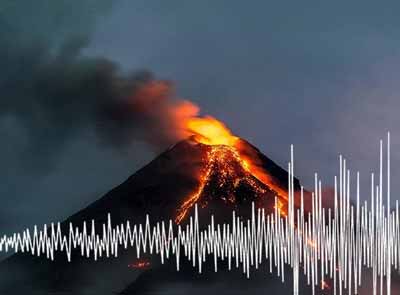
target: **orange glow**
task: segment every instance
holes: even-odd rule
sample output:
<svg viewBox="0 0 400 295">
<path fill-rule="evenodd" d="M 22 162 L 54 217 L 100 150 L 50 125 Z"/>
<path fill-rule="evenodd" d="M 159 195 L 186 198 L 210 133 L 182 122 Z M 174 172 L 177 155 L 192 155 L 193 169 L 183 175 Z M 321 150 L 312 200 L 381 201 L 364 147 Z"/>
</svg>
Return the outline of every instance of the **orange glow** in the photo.
<svg viewBox="0 0 400 295">
<path fill-rule="evenodd" d="M 151 265 L 152 264 L 148 261 L 138 261 L 134 263 L 128 265 L 129 268 L 140 269 L 145 269 L 150 267 Z"/>
<path fill-rule="evenodd" d="M 274 181 L 270 175 L 265 171 L 261 168 L 253 164 L 252 166 L 251 161 L 251 159 L 241 154 L 242 160 L 245 164 L 246 162 L 247 169 L 250 173 L 258 179 L 269 187 L 279 196 L 286 200 L 288 200 L 287 191 L 283 189 L 278 185 L 274 183 Z"/>
<path fill-rule="evenodd" d="M 284 206 L 283 202 L 282 202 L 279 200 L 277 200 L 277 205 L 274 206 L 274 210 L 276 208 L 282 217 L 283 216 L 287 216 L 287 214 L 283 208 Z"/>
<path fill-rule="evenodd" d="M 178 213 L 174 221 L 178 224 L 183 220 L 187 213 L 190 208 L 192 208 L 199 199 L 206 183 L 207 183 L 207 179 L 211 171 L 211 165 L 208 165 L 207 170 L 207 171 L 200 179 L 200 184 L 196 192 L 189 196 L 180 207 L 178 211 Z"/>
<path fill-rule="evenodd" d="M 188 133 L 195 135 L 196 141 L 208 145 L 224 145 L 232 147 L 239 153 L 240 147 L 240 142 L 238 137 L 232 134 L 232 133 L 223 123 L 211 116 L 204 117 L 193 117 L 187 120 L 186 127 Z M 283 189 L 278 185 L 275 184 L 270 175 L 267 174 L 263 169 L 252 164 L 252 160 L 250 157 L 240 154 L 240 158 L 243 168 L 259 180 L 270 187 L 276 194 L 285 199 L 287 199 L 287 191 Z"/>
<path fill-rule="evenodd" d="M 232 135 L 230 131 L 223 123 L 212 117 L 208 116 L 206 117 L 196 117 L 189 119 L 187 123 L 187 127 L 188 131 L 196 136 L 196 140 L 204 144 L 211 145 L 221 145 L 234 146 L 238 138 Z"/>
<path fill-rule="evenodd" d="M 251 178 L 248 169 L 246 169 L 247 164 L 241 158 L 236 149 L 230 146 L 220 145 L 216 145 L 211 147 L 211 148 L 207 155 L 206 169 L 199 180 L 200 184 L 195 192 L 186 199 L 180 207 L 177 215 L 174 221 L 179 224 L 187 214 L 188 210 L 194 206 L 198 202 L 214 168 L 218 166 L 219 177 L 217 185 L 222 186 L 229 180 L 233 178 L 235 188 L 239 184 L 240 180 L 245 180 L 252 188 L 256 192 L 261 193 L 265 193 L 265 189 L 257 184 L 255 180 Z M 245 173 L 246 174 L 239 174 L 232 163 L 238 163 Z M 222 197 L 223 200 L 234 203 L 235 201 L 231 195 L 227 197 Z"/>
</svg>

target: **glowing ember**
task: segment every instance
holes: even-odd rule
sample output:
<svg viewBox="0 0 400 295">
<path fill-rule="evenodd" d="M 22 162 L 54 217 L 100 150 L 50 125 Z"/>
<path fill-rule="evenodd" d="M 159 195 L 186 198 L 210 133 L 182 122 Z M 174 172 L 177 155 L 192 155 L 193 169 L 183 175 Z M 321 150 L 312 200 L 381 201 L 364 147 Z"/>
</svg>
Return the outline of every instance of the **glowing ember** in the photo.
<svg viewBox="0 0 400 295">
<path fill-rule="evenodd" d="M 284 205 L 283 202 L 282 202 L 279 200 L 277 200 L 277 204 L 278 205 L 274 206 L 274 210 L 276 208 L 279 212 L 281 216 L 287 216 L 287 214 L 284 209 Z"/>
<path fill-rule="evenodd" d="M 148 261 L 138 261 L 134 263 L 128 265 L 129 268 L 140 269 L 146 269 L 150 267 L 151 265 L 152 264 Z"/>
<path fill-rule="evenodd" d="M 187 133 L 193 135 L 195 140 L 199 143 L 211 146 L 205 160 L 206 164 L 199 181 L 199 185 L 196 191 L 187 198 L 179 208 L 175 220 L 176 224 L 181 222 L 195 203 L 200 203 L 200 207 L 205 207 L 208 202 L 202 199 L 212 179 L 215 186 L 223 189 L 228 195 L 220 197 L 223 201 L 235 203 L 234 190 L 244 184 L 252 190 L 257 195 L 264 195 L 266 191 L 262 184 L 264 184 L 268 189 L 284 199 L 287 199 L 287 192 L 278 185 L 274 183 L 271 176 L 264 170 L 253 163 L 253 159 L 249 156 L 241 152 L 241 142 L 223 123 L 212 117 L 192 117 L 186 121 Z M 285 216 L 284 205 L 281 201 L 278 201 L 278 209 L 281 215 Z M 218 175 L 213 177 L 216 172 L 217 170 Z"/>
</svg>

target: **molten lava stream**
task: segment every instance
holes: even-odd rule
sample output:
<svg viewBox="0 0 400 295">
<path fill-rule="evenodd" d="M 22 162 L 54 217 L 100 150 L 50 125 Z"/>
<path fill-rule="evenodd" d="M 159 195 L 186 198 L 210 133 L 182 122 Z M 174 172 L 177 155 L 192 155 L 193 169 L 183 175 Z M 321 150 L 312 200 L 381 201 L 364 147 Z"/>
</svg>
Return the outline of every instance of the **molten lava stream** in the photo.
<svg viewBox="0 0 400 295">
<path fill-rule="evenodd" d="M 244 171 L 253 176 L 268 187 L 272 191 L 287 201 L 287 192 L 273 182 L 270 176 L 260 168 L 253 164 L 251 158 L 241 155 L 239 151 L 240 141 L 238 137 L 234 136 L 231 132 L 223 123 L 212 117 L 195 117 L 188 120 L 186 126 L 188 134 L 193 135 L 195 140 L 199 143 L 211 146 L 211 148 L 207 155 L 205 169 L 199 181 L 198 189 L 185 200 L 178 210 L 175 222 L 179 224 L 185 217 L 190 209 L 198 202 L 203 193 L 204 189 L 208 182 L 214 166 L 222 167 L 219 172 L 223 181 L 220 184 L 222 187 L 224 179 L 234 172 L 227 164 L 232 158 L 238 163 Z M 257 191 L 263 190 L 249 177 L 243 176 L 253 188 Z M 278 210 L 284 215 L 283 204 L 279 202 Z"/>
</svg>

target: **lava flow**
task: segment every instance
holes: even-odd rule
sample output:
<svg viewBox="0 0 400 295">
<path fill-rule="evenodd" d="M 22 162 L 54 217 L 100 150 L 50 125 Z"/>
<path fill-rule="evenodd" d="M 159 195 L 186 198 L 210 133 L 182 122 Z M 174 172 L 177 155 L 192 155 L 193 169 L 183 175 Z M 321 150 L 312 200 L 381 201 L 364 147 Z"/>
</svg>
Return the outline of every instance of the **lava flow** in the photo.
<svg viewBox="0 0 400 295">
<path fill-rule="evenodd" d="M 266 194 L 267 190 L 285 200 L 287 199 L 287 191 L 274 183 L 268 173 L 253 163 L 253 159 L 242 151 L 241 146 L 242 142 L 239 137 L 235 136 L 231 132 L 223 123 L 212 117 L 195 117 L 189 119 L 186 124 L 187 133 L 191 134 L 196 142 L 207 146 L 207 150 L 205 162 L 205 167 L 200 176 L 198 188 L 194 193 L 188 196 L 180 206 L 176 215 L 175 222 L 179 224 L 185 217 L 190 209 L 197 203 L 201 207 L 206 207 L 209 201 L 213 198 L 218 198 L 230 203 L 235 204 L 240 201 L 237 197 L 239 191 L 243 196 L 250 192 L 253 197 L 252 201 L 257 201 Z M 282 215 L 286 214 L 283 208 L 283 204 L 279 199 L 278 204 L 278 209 Z"/>
</svg>

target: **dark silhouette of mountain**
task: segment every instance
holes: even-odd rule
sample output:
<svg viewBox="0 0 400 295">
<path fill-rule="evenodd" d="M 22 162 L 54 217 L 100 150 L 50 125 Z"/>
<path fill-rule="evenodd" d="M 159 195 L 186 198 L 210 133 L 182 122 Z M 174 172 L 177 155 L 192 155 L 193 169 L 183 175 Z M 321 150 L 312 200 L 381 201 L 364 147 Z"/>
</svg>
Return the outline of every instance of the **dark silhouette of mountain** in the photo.
<svg viewBox="0 0 400 295">
<path fill-rule="evenodd" d="M 240 139 L 240 152 L 225 146 L 213 146 L 200 143 L 191 137 L 172 146 L 130 177 L 124 182 L 90 205 L 65 220 L 61 226 L 66 231 L 70 222 L 79 227 L 86 221 L 95 220 L 98 225 L 107 221 L 107 213 L 111 214 L 113 224 L 125 223 L 127 219 L 134 223 L 142 223 L 147 213 L 155 221 L 170 219 L 184 224 L 193 211 L 193 206 L 185 208 L 184 204 L 190 197 L 197 193 L 196 203 L 200 205 L 199 216 L 208 220 L 210 214 L 215 214 L 217 221 L 230 221 L 233 209 L 241 216 L 249 216 L 252 202 L 272 213 L 278 189 L 286 192 L 289 174 L 249 143 Z M 158 257 L 147 257 L 151 263 L 150 269 L 135 269 L 127 266 L 137 260 L 133 250 L 119 251 L 119 258 L 101 258 L 97 261 L 81 257 L 79 249 L 72 252 L 72 262 L 67 261 L 65 253 L 56 253 L 54 261 L 24 253 L 15 254 L 0 263 L 0 294 L 48 294 L 53 291 L 59 294 L 105 294 L 118 293 L 141 294 L 140 287 L 146 292 L 146 284 L 156 285 L 157 276 L 163 281 L 163 272 L 170 279 L 175 265 L 174 261 L 161 267 Z M 260 180 L 244 165 L 241 156 L 251 161 L 251 165 L 267 175 L 271 185 Z M 176 274 L 176 278 L 195 278 L 196 269 L 186 267 L 186 270 Z M 286 199 L 278 193 L 278 199 L 283 205 L 285 211 Z M 294 185 L 296 190 L 300 189 L 300 182 L 295 178 Z M 184 211 L 184 216 L 178 221 L 176 217 Z M 237 275 L 231 275 L 236 281 Z"/>
</svg>

